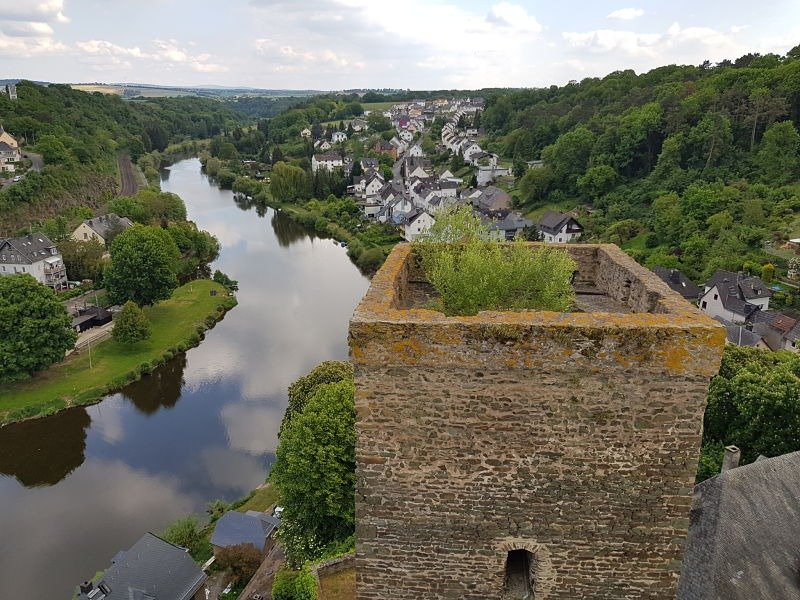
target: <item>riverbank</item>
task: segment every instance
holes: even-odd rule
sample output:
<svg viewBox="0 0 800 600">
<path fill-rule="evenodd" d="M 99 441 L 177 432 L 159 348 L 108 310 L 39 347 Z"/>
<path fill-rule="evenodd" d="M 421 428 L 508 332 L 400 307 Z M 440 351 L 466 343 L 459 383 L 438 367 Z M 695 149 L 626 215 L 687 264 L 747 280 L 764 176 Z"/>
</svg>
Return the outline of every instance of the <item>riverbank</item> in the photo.
<svg viewBox="0 0 800 600">
<path fill-rule="evenodd" d="M 24 382 L 0 386 L 0 425 L 53 414 L 71 406 L 92 404 L 152 371 L 178 354 L 200 343 L 204 331 L 211 328 L 236 304 L 236 300 L 228 295 L 224 287 L 210 280 L 197 280 L 178 288 L 170 299 L 144 309 L 151 322 L 152 335 L 149 340 L 128 347 L 111 339 L 100 343 L 87 351 L 72 354 L 64 361 Z M 216 290 L 216 297 L 210 294 Z"/>
</svg>

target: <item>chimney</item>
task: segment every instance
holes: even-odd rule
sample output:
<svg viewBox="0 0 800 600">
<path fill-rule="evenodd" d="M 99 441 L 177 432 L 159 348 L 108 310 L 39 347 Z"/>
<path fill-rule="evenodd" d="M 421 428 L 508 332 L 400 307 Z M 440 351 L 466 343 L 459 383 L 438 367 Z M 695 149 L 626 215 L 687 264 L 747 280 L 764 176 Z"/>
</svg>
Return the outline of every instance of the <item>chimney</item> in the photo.
<svg viewBox="0 0 800 600">
<path fill-rule="evenodd" d="M 91 581 L 84 581 L 80 586 L 80 592 L 83 594 L 87 594 L 93 589 L 93 585 Z"/>
<path fill-rule="evenodd" d="M 722 472 L 739 467 L 740 455 L 740 449 L 733 445 L 725 447 L 722 467 L 720 472 Z"/>
</svg>

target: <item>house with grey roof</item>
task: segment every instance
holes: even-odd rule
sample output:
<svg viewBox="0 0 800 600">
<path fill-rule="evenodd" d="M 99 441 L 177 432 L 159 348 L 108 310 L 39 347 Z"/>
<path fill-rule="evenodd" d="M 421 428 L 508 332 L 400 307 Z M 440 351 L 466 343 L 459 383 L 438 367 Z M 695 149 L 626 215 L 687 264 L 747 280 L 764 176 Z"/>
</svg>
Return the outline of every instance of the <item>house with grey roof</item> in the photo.
<svg viewBox="0 0 800 600">
<path fill-rule="evenodd" d="M 788 350 L 794 352 L 800 351 L 800 320 L 793 317 L 771 309 L 763 309 L 752 312 L 747 320 L 747 328 L 762 338 L 766 348 L 774 351 L 781 350 Z"/>
<path fill-rule="evenodd" d="M 506 213 L 511 207 L 511 198 L 509 194 L 503 190 L 494 186 L 486 186 L 486 187 L 468 191 L 467 196 L 472 203 L 474 208 L 480 212 L 488 215 L 494 213 Z"/>
<path fill-rule="evenodd" d="M 697 301 L 702 292 L 701 288 L 697 285 L 678 269 L 669 269 L 657 266 L 650 269 L 674 291 L 678 293 L 686 299 L 693 302 Z"/>
<path fill-rule="evenodd" d="M 206 600 L 205 574 L 190 556 L 187 550 L 167 542 L 151 533 L 147 533 L 128 550 L 119 552 L 112 560 L 111 566 L 104 572 L 102 577 L 96 585 L 87 581 L 79 586 L 78 600 Z"/>
<path fill-rule="evenodd" d="M 577 240 L 581 235 L 583 231 L 582 225 L 570 214 L 553 211 L 546 211 L 540 218 L 537 225 L 538 232 L 544 242 L 567 243 Z"/>
<path fill-rule="evenodd" d="M 120 217 L 113 213 L 103 215 L 85 220 L 76 228 L 71 235 L 72 239 L 79 242 L 91 241 L 94 240 L 104 245 L 108 245 L 114 236 L 131 227 L 133 223 L 128 217 Z"/>
<path fill-rule="evenodd" d="M 755 311 L 768 309 L 772 291 L 759 277 L 727 271 L 719 270 L 706 282 L 704 292 L 700 295 L 699 306 L 702 311 L 713 317 L 719 316 L 732 323 L 742 323 L 749 319 Z"/>
<path fill-rule="evenodd" d="M 61 255 L 53 242 L 42 233 L 32 233 L 25 236 L 12 238 L 0 239 L 0 276 L 7 276 L 17 274 L 29 274 L 43 284 L 54 289 L 64 289 L 67 285 L 67 275 L 65 266 Z"/>
<path fill-rule="evenodd" d="M 690 515 L 690 522 L 677 598 L 681 600 L 715 599 L 738 600 L 800 598 L 800 578 L 797 573 L 800 557 L 800 451 L 771 458 L 760 458 L 751 464 L 736 467 L 736 447 L 728 447 L 724 467 L 733 467 L 695 486 Z M 727 461 L 733 455 L 733 464 Z"/>
<path fill-rule="evenodd" d="M 525 218 L 518 211 L 513 211 L 501 218 L 494 218 L 483 216 L 481 220 L 488 230 L 491 239 L 499 241 L 509 241 L 523 235 L 525 229 L 533 226 L 533 222 Z"/>
<path fill-rule="evenodd" d="M 211 544 L 215 555 L 224 548 L 245 544 L 249 544 L 261 553 L 266 553 L 271 546 L 272 535 L 281 523 L 278 518 L 259 511 L 248 511 L 244 513 L 233 511 L 228 511 L 216 523 L 211 539 Z"/>
</svg>

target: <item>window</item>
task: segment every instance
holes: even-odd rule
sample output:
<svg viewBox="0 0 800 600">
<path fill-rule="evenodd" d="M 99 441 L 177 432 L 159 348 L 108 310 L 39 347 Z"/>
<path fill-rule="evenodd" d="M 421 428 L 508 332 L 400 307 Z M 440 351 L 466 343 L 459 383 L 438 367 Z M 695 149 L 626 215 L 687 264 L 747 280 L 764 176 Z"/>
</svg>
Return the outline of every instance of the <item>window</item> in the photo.
<svg viewBox="0 0 800 600">
<path fill-rule="evenodd" d="M 88 236 L 86 232 L 84 232 L 83 235 L 84 240 L 87 240 L 88 238 Z"/>
<path fill-rule="evenodd" d="M 534 583 L 533 578 L 535 562 L 530 552 L 526 550 L 513 550 L 508 553 L 506 560 L 504 591 L 503 598 L 533 598 Z"/>
<path fill-rule="evenodd" d="M 714 294 L 714 300 L 718 300 L 718 294 Z"/>
<path fill-rule="evenodd" d="M 701 307 L 704 309 L 707 308 L 707 303 L 706 301 L 702 301 Z"/>
</svg>

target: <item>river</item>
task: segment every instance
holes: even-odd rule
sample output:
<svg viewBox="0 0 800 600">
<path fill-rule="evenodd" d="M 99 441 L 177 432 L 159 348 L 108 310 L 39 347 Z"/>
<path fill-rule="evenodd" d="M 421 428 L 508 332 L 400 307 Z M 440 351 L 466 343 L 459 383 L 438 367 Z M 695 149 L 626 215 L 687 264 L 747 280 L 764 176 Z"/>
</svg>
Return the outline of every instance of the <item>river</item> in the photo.
<svg viewBox="0 0 800 600">
<path fill-rule="evenodd" d="M 158 532 L 174 519 L 190 512 L 201 514 L 212 499 L 234 500 L 263 482 L 274 455 L 288 384 L 323 360 L 347 358 L 347 322 L 368 284 L 338 244 L 311 236 L 305 230 L 273 210 L 261 211 L 236 201 L 232 192 L 218 189 L 201 171 L 199 160 L 189 158 L 162 172 L 161 190 L 177 193 L 186 203 L 190 220 L 217 236 L 221 244 L 220 258 L 213 265 L 239 281 L 238 306 L 210 331 L 202 343 L 145 378 L 95 405 L 0 429 L 0 584 L 0 598 L 31 600 L 69 598 L 75 585 L 108 566 L 117 551 L 128 548 L 146 531 Z"/>
</svg>

